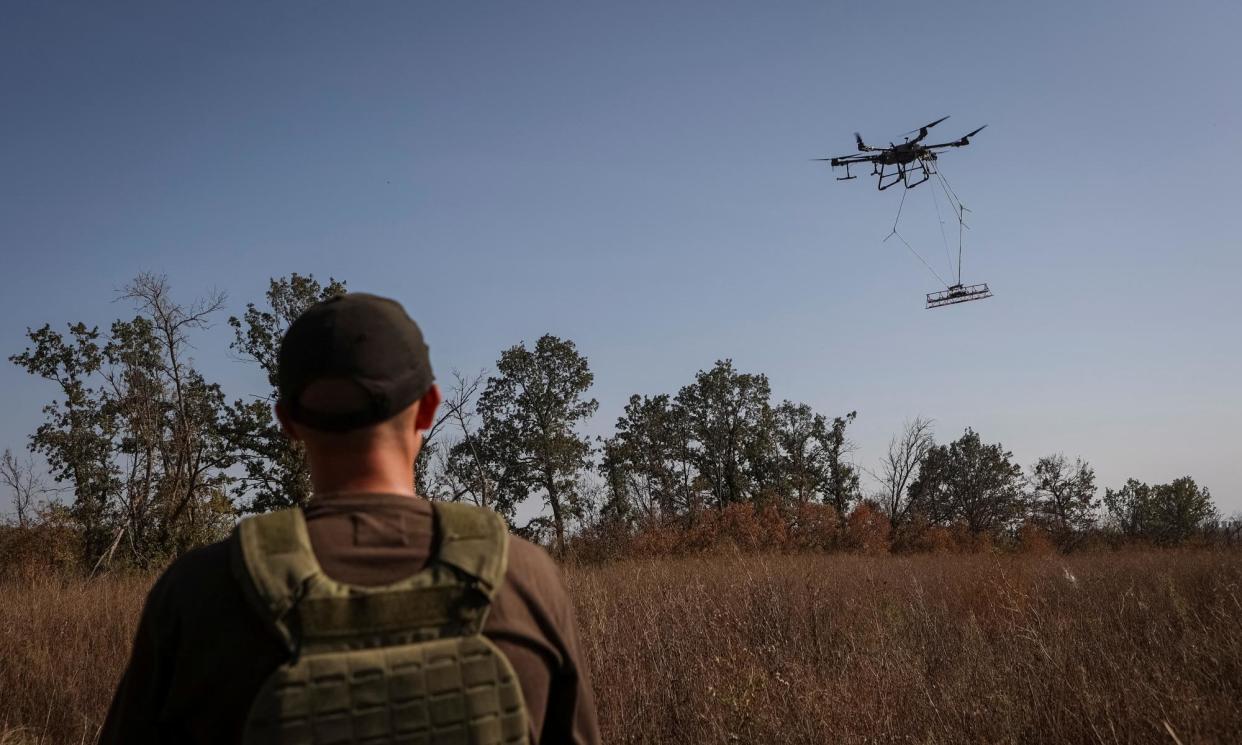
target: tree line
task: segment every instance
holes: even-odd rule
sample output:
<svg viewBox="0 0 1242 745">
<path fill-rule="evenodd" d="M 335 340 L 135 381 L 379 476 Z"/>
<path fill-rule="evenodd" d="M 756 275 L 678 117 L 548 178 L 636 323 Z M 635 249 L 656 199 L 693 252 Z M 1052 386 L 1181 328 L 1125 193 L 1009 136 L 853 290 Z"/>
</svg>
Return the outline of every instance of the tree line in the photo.
<svg viewBox="0 0 1242 745">
<path fill-rule="evenodd" d="M 937 443 L 930 419 L 908 421 L 872 469 L 857 464 L 848 431 L 858 413 L 825 414 L 792 400 L 774 401 L 766 375 L 740 371 L 726 358 L 699 372 L 675 393 L 632 395 L 607 437 L 590 437 L 583 431 L 598 409 L 589 362 L 572 341 L 549 335 L 502 350 L 492 372 L 441 378 L 446 400 L 412 474 L 419 492 L 432 499 L 467 500 L 502 513 L 518 531 L 562 552 L 577 536 L 632 536 L 650 530 L 692 530 L 744 509 L 778 516 L 789 529 L 804 529 L 812 514 L 823 532 L 844 534 L 863 514 L 882 518 L 887 545 L 914 545 L 926 531 L 951 526 L 972 536 L 997 536 L 1034 525 L 1067 552 L 1103 526 L 1122 536 L 1164 544 L 1184 542 L 1217 516 L 1209 492 L 1188 477 L 1153 486 L 1132 479 L 1100 496 L 1094 471 L 1086 461 L 1051 453 L 1024 469 L 1000 443 L 988 443 L 971 428 L 951 442 Z M 178 303 L 165 277 L 140 274 L 119 294 L 136 312 L 104 329 L 84 323 L 28 329 L 28 345 L 9 360 L 49 383 L 55 393 L 27 447 L 45 459 L 54 486 L 44 485 L 32 462 L 4 452 L 0 478 L 12 496 L 19 530 L 52 525 L 76 540 L 77 562 L 93 569 L 118 563 L 156 567 L 179 553 L 226 534 L 239 515 L 305 503 L 312 491 L 300 446 L 285 440 L 273 416 L 277 350 L 287 325 L 314 302 L 347 291 L 345 282 L 295 274 L 271 280 L 263 301 L 226 320 L 233 334 L 228 353 L 253 365 L 268 379 L 267 394 L 233 399 L 196 369 L 190 340 L 225 313 L 222 293 Z M 532 500 L 544 508 L 533 520 L 519 521 L 519 507 Z M 39 500 L 59 488 L 65 499 Z"/>
</svg>

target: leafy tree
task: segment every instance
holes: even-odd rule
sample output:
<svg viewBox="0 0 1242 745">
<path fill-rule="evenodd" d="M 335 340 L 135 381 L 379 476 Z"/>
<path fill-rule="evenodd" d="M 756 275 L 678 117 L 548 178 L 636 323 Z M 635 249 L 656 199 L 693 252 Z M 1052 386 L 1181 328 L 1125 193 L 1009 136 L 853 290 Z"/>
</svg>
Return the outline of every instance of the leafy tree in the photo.
<svg viewBox="0 0 1242 745">
<path fill-rule="evenodd" d="M 856 448 L 846 436 L 846 426 L 856 418 L 856 411 L 829 420 L 824 415 L 815 413 L 808 404 L 796 404 L 786 399 L 772 411 L 774 440 L 777 447 L 776 473 L 782 497 L 802 506 L 813 498 L 833 506 L 842 521 L 850 508 L 860 497 L 860 477 L 857 467 L 845 459 Z"/>
<path fill-rule="evenodd" d="M 594 381 L 586 358 L 579 353 L 573 342 L 545 334 L 530 350 L 522 343 L 505 350 L 497 362 L 497 375 L 490 377 L 476 407 L 482 423 L 477 440 L 482 459 L 495 479 L 494 492 L 498 501 L 516 504 L 537 493 L 551 510 L 551 525 L 557 551 L 564 551 L 566 524 L 580 513 L 579 475 L 588 464 L 593 449 L 588 439 L 576 431 L 579 425 L 597 411 L 598 401 L 584 397 Z"/>
<path fill-rule="evenodd" d="M 771 449 L 770 385 L 765 375 L 738 373 L 730 360 L 718 361 L 710 371 L 698 371 L 694 383 L 681 388 L 674 402 L 684 414 L 689 435 L 693 443 L 690 449 L 690 460 L 706 487 L 713 505 L 720 509 L 731 503 L 746 501 L 752 497 L 755 477 L 761 473 Z"/>
<path fill-rule="evenodd" d="M 844 517 L 852 506 L 860 497 L 860 477 L 857 467 L 846 460 L 846 456 L 854 450 L 855 446 L 845 437 L 846 426 L 856 418 L 856 412 L 851 411 L 843 417 L 834 417 L 831 427 L 819 442 L 823 449 L 827 473 L 824 488 L 825 502 L 833 506 L 840 517 Z"/>
<path fill-rule="evenodd" d="M 910 485 L 910 497 L 915 503 L 914 508 L 922 513 L 933 523 L 945 524 L 955 521 L 962 521 L 972 534 L 994 533 L 1009 525 L 1019 512 L 1021 468 L 1012 462 L 1012 454 L 999 444 L 984 444 L 977 433 L 968 428 L 963 436 L 950 444 L 930 447 L 920 467 L 918 478 Z"/>
<path fill-rule="evenodd" d="M 789 506 L 825 501 L 845 511 L 858 497 L 858 472 L 845 458 L 854 448 L 844 433 L 855 413 L 830 419 L 813 411 L 809 405 L 785 401 L 772 408 L 768 380 L 762 375 L 739 373 L 727 359 L 697 374 L 694 382 L 682 388 L 676 396 L 632 396 L 617 423 L 614 436 L 604 441 L 601 471 L 605 479 L 610 513 L 665 518 L 679 514 L 694 523 L 701 504 L 710 503 L 720 511 L 731 504 L 776 501 Z"/>
<path fill-rule="evenodd" d="M 828 454 L 823 444 L 831 439 L 826 417 L 816 413 L 806 404 L 798 404 L 785 400 L 773 410 L 775 441 L 779 450 L 780 493 L 784 501 L 799 505 L 803 505 L 822 496 L 822 489 L 829 480 Z"/>
<path fill-rule="evenodd" d="M 928 448 L 916 470 L 917 474 L 909 484 L 907 489 L 908 511 L 911 517 L 918 517 L 928 525 L 947 526 L 957 519 L 958 513 L 950 489 L 949 481 L 952 467 L 949 456 L 949 445 L 934 445 Z"/>
<path fill-rule="evenodd" d="M 346 283 L 331 278 L 323 285 L 312 276 L 293 273 L 287 277 L 270 279 L 264 307 L 249 302 L 242 317 L 230 317 L 228 322 L 235 332 L 230 348 L 259 367 L 267 379 L 269 391 L 266 396 L 249 400 L 238 399 L 226 409 L 226 434 L 244 474 L 235 484 L 233 493 L 236 498 L 247 500 L 246 511 L 261 512 L 306 502 L 311 492 L 309 474 L 301 446 L 285 437 L 274 417 L 273 407 L 277 397 L 277 362 L 280 343 L 290 324 L 311 305 L 346 292 Z"/>
<path fill-rule="evenodd" d="M 1182 542 L 1189 538 L 1206 523 L 1217 518 L 1217 511 L 1207 487 L 1199 487 L 1190 476 L 1186 476 L 1154 488 L 1151 508 L 1148 513 L 1150 533 L 1158 543 L 1173 544 Z"/>
<path fill-rule="evenodd" d="M 218 386 L 203 380 L 188 357 L 190 332 L 204 328 L 224 302 L 218 293 L 187 306 L 174 302 L 165 277 L 142 273 L 127 286 L 122 297 L 135 302 L 140 314 L 132 320 L 114 322 L 107 337 L 81 323 L 70 325 L 68 339 L 47 326 L 27 333 L 32 345 L 10 360 L 36 375 L 57 383 L 62 397 L 44 408 L 47 419 L 31 437 L 31 449 L 44 454 L 57 482 L 68 482 L 75 492 L 71 515 L 81 528 L 84 560 L 95 566 L 112 557 L 124 545 L 132 561 L 148 567 L 217 535 L 226 527 L 228 506 L 221 500 L 230 462 L 218 415 L 224 399 Z"/>
<path fill-rule="evenodd" d="M 1151 486 L 1132 478 L 1127 480 L 1126 484 L 1117 490 L 1106 489 L 1103 502 L 1110 520 L 1113 524 L 1125 537 L 1134 538 L 1144 535 L 1150 522 L 1149 516 L 1152 500 L 1152 491 Z"/>
<path fill-rule="evenodd" d="M 1187 475 L 1168 484 L 1149 485 L 1134 479 L 1128 479 L 1125 485 L 1118 490 L 1106 489 L 1104 504 L 1112 522 L 1127 537 L 1142 537 L 1167 545 L 1177 544 L 1189 538 L 1206 523 L 1216 518 L 1217 512 L 1209 491 L 1198 485 Z"/>
<path fill-rule="evenodd" d="M 83 560 L 94 563 L 105 552 L 109 538 L 108 510 L 110 499 L 119 489 L 120 472 L 113 459 L 114 445 L 102 393 L 89 385 L 104 363 L 98 328 L 77 323 L 69 325 L 67 338 L 46 325 L 36 330 L 26 329 L 31 344 L 22 353 L 11 356 L 10 360 L 30 373 L 56 383 L 61 397 L 43 407 L 46 419 L 31 436 L 30 450 L 44 454 L 54 479 L 59 483 L 68 482 L 74 493 L 72 516 L 81 525 L 83 538 Z"/>
<path fill-rule="evenodd" d="M 628 506 L 633 505 L 641 515 L 650 518 L 666 518 L 680 514 L 693 513 L 698 506 L 694 488 L 694 469 L 690 460 L 690 438 L 684 410 L 666 394 L 654 396 L 631 396 L 622 415 L 616 422 L 616 434 L 604 442 L 601 469 L 607 482 L 610 494 L 611 514 L 628 515 Z"/>
</svg>

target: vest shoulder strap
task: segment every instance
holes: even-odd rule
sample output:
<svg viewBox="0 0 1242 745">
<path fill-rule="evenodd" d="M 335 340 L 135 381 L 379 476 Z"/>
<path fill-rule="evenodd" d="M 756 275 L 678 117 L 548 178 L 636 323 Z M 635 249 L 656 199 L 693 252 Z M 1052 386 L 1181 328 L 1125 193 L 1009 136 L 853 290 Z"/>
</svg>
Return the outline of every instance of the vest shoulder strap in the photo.
<svg viewBox="0 0 1242 745">
<path fill-rule="evenodd" d="M 436 502 L 434 508 L 440 531 L 440 543 L 435 559 L 456 569 L 475 579 L 486 596 L 491 599 L 503 581 L 507 567 L 508 530 L 503 518 L 492 510 L 468 504 L 447 502 Z"/>
<path fill-rule="evenodd" d="M 301 598 L 310 580 L 321 572 L 313 553 L 304 518 L 299 508 L 294 507 L 250 517 L 242 521 L 236 528 L 234 544 L 234 565 L 250 582 L 250 587 L 257 597 L 253 598 L 271 619 L 282 619 Z"/>
</svg>

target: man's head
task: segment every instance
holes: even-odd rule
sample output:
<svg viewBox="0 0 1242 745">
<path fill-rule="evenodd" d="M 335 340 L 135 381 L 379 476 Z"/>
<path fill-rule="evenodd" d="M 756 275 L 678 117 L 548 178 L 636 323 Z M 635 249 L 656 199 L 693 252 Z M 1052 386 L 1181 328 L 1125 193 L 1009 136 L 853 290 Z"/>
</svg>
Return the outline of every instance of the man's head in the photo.
<svg viewBox="0 0 1242 745">
<path fill-rule="evenodd" d="M 277 363 L 278 400 L 275 411 L 287 436 L 304 443 L 317 491 L 338 489 L 338 482 L 378 476 L 377 470 L 390 470 L 390 477 L 408 474 L 422 442 L 421 431 L 430 428 L 441 397 L 430 366 L 428 350 L 418 326 L 396 301 L 362 293 L 340 295 L 312 306 L 293 322 L 282 340 Z"/>
</svg>

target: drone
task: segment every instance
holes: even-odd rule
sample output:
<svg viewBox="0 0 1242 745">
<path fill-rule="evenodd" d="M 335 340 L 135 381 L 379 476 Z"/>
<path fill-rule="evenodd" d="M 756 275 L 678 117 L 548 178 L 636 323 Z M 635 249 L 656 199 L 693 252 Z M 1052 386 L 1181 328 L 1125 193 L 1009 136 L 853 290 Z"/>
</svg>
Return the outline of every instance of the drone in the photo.
<svg viewBox="0 0 1242 745">
<path fill-rule="evenodd" d="M 900 144 L 890 143 L 889 147 L 874 147 L 866 144 L 859 133 L 854 133 L 859 154 L 813 159 L 820 161 L 828 161 L 834 169 L 844 167 L 845 175 L 837 180 L 850 180 L 858 177 L 850 173 L 850 166 L 862 163 L 870 163 L 873 169 L 871 175 L 878 177 L 878 189 L 883 191 L 901 182 L 908 190 L 927 181 L 936 173 L 935 165 L 940 150 L 963 147 L 970 143 L 970 139 L 984 129 L 987 124 L 954 141 L 935 144 L 922 144 L 931 128 L 950 118 L 946 116 L 905 134 L 905 142 Z"/>
<path fill-rule="evenodd" d="M 956 140 L 935 144 L 924 144 L 930 130 L 950 117 L 945 116 L 906 134 L 902 144 L 890 143 L 889 147 L 873 147 L 866 144 L 859 133 L 854 134 L 859 154 L 813 159 L 819 161 L 828 161 L 834 169 L 845 168 L 845 174 L 836 180 L 850 180 L 858 177 L 850 172 L 850 167 L 860 163 L 871 163 L 873 175 L 878 177 L 878 190 L 883 191 L 899 183 L 904 186 L 891 231 L 883 242 L 895 237 L 945 286 L 944 290 L 926 294 L 926 307 L 930 309 L 993 297 L 987 283 L 965 285 L 962 280 L 962 262 L 964 251 L 965 215 L 968 211 L 946 179 L 936 166 L 939 151 L 967 146 L 971 139 L 988 125 L 982 126 Z M 903 208 L 910 190 L 934 177 L 936 182 L 930 190 L 940 228 L 942 241 L 951 271 L 956 271 L 956 282 L 948 282 L 899 231 Z M 937 198 L 938 188 L 942 191 L 958 222 L 958 242 L 956 263 L 953 259 Z"/>
</svg>

